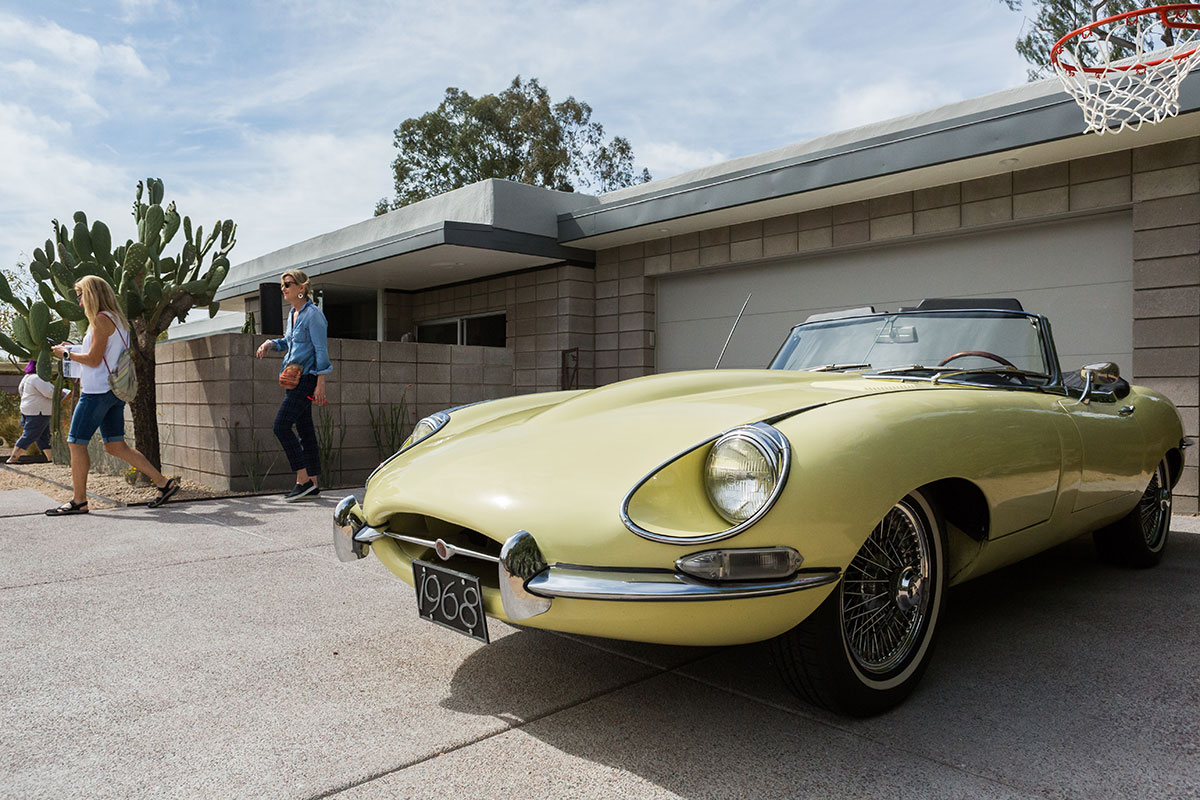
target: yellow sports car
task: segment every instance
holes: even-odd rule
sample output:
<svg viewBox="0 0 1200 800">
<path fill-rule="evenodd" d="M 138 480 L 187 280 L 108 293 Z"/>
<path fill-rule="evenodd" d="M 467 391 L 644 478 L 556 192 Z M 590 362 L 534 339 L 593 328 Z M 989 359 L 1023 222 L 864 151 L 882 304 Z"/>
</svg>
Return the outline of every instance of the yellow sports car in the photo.
<svg viewBox="0 0 1200 800">
<path fill-rule="evenodd" d="M 1063 378 L 1047 318 L 1024 312 L 1015 300 L 992 301 L 926 300 L 914 309 L 879 314 L 870 309 L 814 317 L 794 328 L 767 369 L 695 371 L 654 375 L 589 390 L 519 396 L 447 410 L 421 420 L 404 446 L 370 475 L 362 505 L 349 496 L 335 510 L 334 548 L 348 562 L 372 553 L 415 590 L 420 616 L 487 642 L 486 616 L 531 627 L 620 639 L 686 645 L 727 645 L 771 639 L 784 678 L 803 698 L 844 714 L 869 715 L 888 709 L 907 696 L 928 664 L 949 587 L 1092 530 L 1102 559 L 1140 568 L 1158 563 L 1167 542 L 1173 486 L 1182 472 L 1184 439 L 1179 414 L 1168 398 L 1124 381 L 1112 363 L 1090 365 Z"/>
</svg>

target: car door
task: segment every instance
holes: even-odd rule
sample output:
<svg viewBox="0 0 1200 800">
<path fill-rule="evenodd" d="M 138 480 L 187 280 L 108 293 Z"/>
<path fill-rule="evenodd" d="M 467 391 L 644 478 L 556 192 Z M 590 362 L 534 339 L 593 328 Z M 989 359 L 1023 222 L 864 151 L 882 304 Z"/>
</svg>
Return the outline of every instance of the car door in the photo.
<svg viewBox="0 0 1200 800">
<path fill-rule="evenodd" d="M 1076 467 L 1079 487 L 1073 510 L 1077 511 L 1140 492 L 1145 443 L 1143 433 L 1136 417 L 1136 395 L 1131 393 L 1122 398 L 1110 393 L 1094 393 L 1086 404 L 1074 397 L 1065 398 L 1060 404 L 1069 417 L 1079 437 L 1078 463 Z M 1071 464 L 1064 464 L 1064 473 L 1071 469 Z"/>
</svg>

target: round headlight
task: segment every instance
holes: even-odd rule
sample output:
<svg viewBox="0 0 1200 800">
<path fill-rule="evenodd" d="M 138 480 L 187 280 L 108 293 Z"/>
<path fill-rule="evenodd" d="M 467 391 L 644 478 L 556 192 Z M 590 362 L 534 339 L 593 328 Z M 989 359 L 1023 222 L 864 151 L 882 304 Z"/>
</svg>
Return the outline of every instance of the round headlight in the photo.
<svg viewBox="0 0 1200 800">
<path fill-rule="evenodd" d="M 734 429 L 721 436 L 711 447 L 705 469 L 706 488 L 710 501 L 721 516 L 736 525 L 747 521 L 766 508 L 776 495 L 785 461 L 786 440 L 774 428 L 762 424 Z"/>
</svg>

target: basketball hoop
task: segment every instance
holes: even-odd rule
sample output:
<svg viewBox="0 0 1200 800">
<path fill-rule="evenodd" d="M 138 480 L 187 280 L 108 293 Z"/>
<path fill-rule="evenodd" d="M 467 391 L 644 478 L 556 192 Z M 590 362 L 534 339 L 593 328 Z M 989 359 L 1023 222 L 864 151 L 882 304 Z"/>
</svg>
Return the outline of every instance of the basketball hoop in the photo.
<svg viewBox="0 0 1200 800">
<path fill-rule="evenodd" d="M 1200 4 L 1175 4 L 1146 8 L 1115 15 L 1086 25 L 1061 38 L 1051 50 L 1051 64 L 1067 90 L 1083 109 L 1087 132 L 1117 133 L 1126 128 L 1138 130 L 1145 121 L 1154 124 L 1179 113 L 1179 85 L 1200 59 Z"/>
</svg>

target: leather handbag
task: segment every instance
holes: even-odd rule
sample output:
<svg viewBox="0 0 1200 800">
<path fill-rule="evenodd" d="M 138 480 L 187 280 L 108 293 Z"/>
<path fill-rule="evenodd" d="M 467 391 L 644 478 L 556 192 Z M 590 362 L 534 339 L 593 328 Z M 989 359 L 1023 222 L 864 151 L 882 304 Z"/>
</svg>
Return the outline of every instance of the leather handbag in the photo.
<svg viewBox="0 0 1200 800">
<path fill-rule="evenodd" d="M 282 371 L 279 376 L 279 384 L 286 389 L 293 389 L 298 386 L 301 376 L 301 369 L 299 365 L 293 364 L 288 364 Z"/>
</svg>

